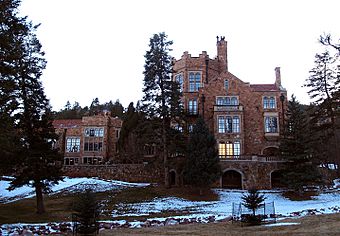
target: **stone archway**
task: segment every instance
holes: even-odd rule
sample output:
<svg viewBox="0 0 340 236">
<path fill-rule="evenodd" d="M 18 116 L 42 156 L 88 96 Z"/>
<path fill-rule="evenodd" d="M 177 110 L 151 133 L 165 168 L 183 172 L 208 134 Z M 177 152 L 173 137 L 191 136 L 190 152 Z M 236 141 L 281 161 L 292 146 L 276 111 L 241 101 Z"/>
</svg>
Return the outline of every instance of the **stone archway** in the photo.
<svg viewBox="0 0 340 236">
<path fill-rule="evenodd" d="M 231 169 L 229 169 L 224 172 L 222 176 L 222 182 L 221 184 L 222 188 L 235 189 L 243 189 L 242 182 L 242 175 L 239 171 Z"/>
<path fill-rule="evenodd" d="M 172 186 L 176 186 L 177 182 L 176 179 L 176 172 L 175 170 L 171 170 L 170 172 L 169 170 L 169 183 L 170 187 Z"/>
<path fill-rule="evenodd" d="M 274 188 L 283 188 L 287 186 L 283 183 L 282 179 L 283 175 L 283 171 L 281 170 L 275 170 L 270 173 L 271 186 L 272 190 Z"/>
</svg>

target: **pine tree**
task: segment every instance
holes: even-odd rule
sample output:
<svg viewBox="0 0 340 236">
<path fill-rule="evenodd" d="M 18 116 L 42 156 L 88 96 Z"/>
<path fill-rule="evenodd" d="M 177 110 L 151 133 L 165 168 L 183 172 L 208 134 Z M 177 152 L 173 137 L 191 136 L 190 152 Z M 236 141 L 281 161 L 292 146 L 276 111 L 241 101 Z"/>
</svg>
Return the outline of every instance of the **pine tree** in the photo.
<svg viewBox="0 0 340 236">
<path fill-rule="evenodd" d="M 91 190 L 86 188 L 85 192 L 79 193 L 77 196 L 73 205 L 73 210 L 77 219 L 80 224 L 80 226 L 77 231 L 79 233 L 86 234 L 90 234 L 95 232 L 98 228 L 98 227 L 97 223 L 100 211 L 99 203 L 96 199 L 95 193 Z"/>
<path fill-rule="evenodd" d="M 310 95 L 310 98 L 315 100 L 314 102 L 315 108 L 313 113 L 311 116 L 312 136 L 320 143 L 327 145 L 321 148 L 314 145 L 313 154 L 315 158 L 323 159 L 324 155 L 328 156 L 328 160 L 325 162 L 334 162 L 340 165 L 339 141 L 338 138 L 339 127 L 337 127 L 338 111 L 337 103 L 338 105 L 337 94 L 340 89 L 340 76 L 338 76 L 338 71 L 339 61 L 337 56 L 334 57 L 330 55 L 330 52 L 326 50 L 323 54 L 316 54 L 315 59 L 315 67 L 310 72 L 310 76 L 306 81 L 305 87 L 309 88 L 308 94 Z M 335 150 L 332 152 L 329 150 Z"/>
<path fill-rule="evenodd" d="M 174 112 L 176 110 L 174 106 L 179 103 L 175 100 L 180 98 L 177 94 L 178 90 L 174 89 L 176 83 L 172 81 L 171 77 L 172 75 L 172 58 L 169 54 L 171 50 L 170 47 L 173 43 L 172 41 L 168 41 L 165 33 L 154 34 L 150 41 L 149 45 L 150 49 L 145 53 L 144 79 L 144 84 L 143 91 L 144 95 L 142 101 L 142 110 L 151 123 L 148 124 L 155 127 L 157 127 L 159 123 L 159 129 L 155 129 L 154 135 L 159 139 L 162 152 L 161 155 L 163 159 L 165 177 L 164 181 L 166 187 L 169 187 L 168 166 L 168 159 L 169 151 L 168 147 L 171 116 Z"/>
<path fill-rule="evenodd" d="M 263 205 L 266 198 L 262 193 L 261 195 L 257 189 L 249 189 L 247 194 L 242 196 L 241 198 L 243 201 L 243 203 L 242 204 L 248 209 L 252 211 L 252 216 L 248 218 L 244 219 L 249 223 L 254 224 L 259 224 L 261 221 L 261 217 L 256 217 L 256 210 L 262 206 Z"/>
<path fill-rule="evenodd" d="M 120 156 L 124 162 L 135 162 L 140 159 L 140 155 L 142 151 L 139 147 L 141 146 L 137 144 L 137 128 L 141 121 L 139 113 L 134 107 L 133 103 L 131 102 L 128 107 L 126 112 L 124 115 L 123 123 L 121 128 L 120 135 L 118 142 L 118 147 L 120 155 Z"/>
<path fill-rule="evenodd" d="M 311 140 L 306 111 L 304 111 L 302 106 L 296 99 L 293 94 L 288 104 L 287 117 L 285 124 L 283 137 L 280 143 L 280 152 L 283 159 L 287 160 L 286 167 L 284 171 L 282 182 L 288 186 L 286 187 L 292 188 L 297 191 L 302 192 L 304 186 L 308 184 L 320 183 L 320 175 L 316 166 L 317 163 L 313 162 L 310 148 Z"/>
<path fill-rule="evenodd" d="M 27 21 L 26 17 L 22 17 L 18 16 L 17 8 L 19 7 L 20 1 L 13 1 L 5 0 L 0 3 L 1 10 L 0 14 L 1 20 L 1 60 L 1 78 L 11 84 L 11 89 L 7 91 L 10 95 L 3 104 L 11 104 L 11 116 L 15 121 L 15 128 L 21 143 L 16 147 L 15 158 L 11 158 L 10 163 L 15 170 L 14 179 L 11 183 L 9 189 L 11 190 L 24 185 L 29 185 L 35 187 L 37 206 L 37 213 L 44 213 L 43 192 L 49 191 L 51 186 L 61 180 L 61 167 L 56 164 L 63 159 L 56 150 L 52 149 L 53 143 L 57 138 L 52 125 L 52 115 L 50 105 L 44 93 L 40 78 L 42 72 L 46 65 L 46 61 L 39 42 L 34 31 L 39 27 Z"/>
<path fill-rule="evenodd" d="M 221 173 L 221 169 L 219 161 L 218 154 L 216 147 L 216 141 L 214 137 L 210 132 L 203 119 L 202 118 L 198 118 L 196 123 L 190 136 L 187 151 L 186 161 L 184 169 L 184 178 L 185 182 L 200 189 L 200 194 L 202 194 L 202 188 L 208 187 L 219 178 Z"/>
</svg>

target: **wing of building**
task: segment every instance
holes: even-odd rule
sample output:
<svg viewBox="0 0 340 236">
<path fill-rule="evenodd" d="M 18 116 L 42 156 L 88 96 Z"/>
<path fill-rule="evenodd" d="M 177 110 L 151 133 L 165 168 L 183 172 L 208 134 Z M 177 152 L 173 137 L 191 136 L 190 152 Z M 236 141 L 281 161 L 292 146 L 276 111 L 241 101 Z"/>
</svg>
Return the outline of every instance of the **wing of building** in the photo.
<svg viewBox="0 0 340 236">
<path fill-rule="evenodd" d="M 182 100 L 189 121 L 184 128 L 190 131 L 198 116 L 202 116 L 215 136 L 224 174 L 221 180 L 221 186 L 229 187 L 246 188 L 254 186 L 265 188 L 271 188 L 272 172 L 278 169 L 278 150 L 281 132 L 284 122 L 284 112 L 287 106 L 287 91 L 281 86 L 281 75 L 279 66 L 273 71 L 273 84 L 250 84 L 239 79 L 228 70 L 227 43 L 223 37 L 217 39 L 217 56 L 212 60 L 204 50 L 198 57 L 193 57 L 186 51 L 181 58 L 174 61 L 174 78 L 179 84 L 183 95 Z M 238 179 L 234 182 L 230 179 Z"/>
</svg>

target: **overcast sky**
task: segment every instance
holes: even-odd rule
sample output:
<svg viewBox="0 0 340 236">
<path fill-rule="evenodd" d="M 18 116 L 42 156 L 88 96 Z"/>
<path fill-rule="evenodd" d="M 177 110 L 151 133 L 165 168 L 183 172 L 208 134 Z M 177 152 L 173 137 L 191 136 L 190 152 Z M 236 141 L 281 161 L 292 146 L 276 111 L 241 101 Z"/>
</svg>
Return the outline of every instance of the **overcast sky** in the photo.
<svg viewBox="0 0 340 236">
<path fill-rule="evenodd" d="M 213 59 L 216 55 L 216 36 L 225 36 L 228 43 L 228 53 L 229 71 L 245 82 L 255 83 L 274 83 L 275 78 L 274 67 L 281 67 L 282 84 L 288 91 L 289 97 L 293 92 L 300 102 L 308 104 L 310 101 L 305 88 L 301 88 L 309 74 L 309 70 L 313 67 L 315 53 L 324 51 L 317 41 L 320 34 L 331 33 L 337 40 L 340 36 L 339 28 L 340 16 L 340 1 L 336 0 L 285 0 L 281 1 L 269 0 L 233 0 L 174 0 L 168 1 L 156 0 L 22 0 L 21 14 L 26 15 L 36 24 L 41 23 L 37 34 L 45 52 L 48 63 L 42 78 L 46 93 L 55 111 L 63 108 L 68 99 L 72 104 L 77 100 L 81 106 L 89 106 L 93 98 L 98 97 L 101 103 L 118 99 L 126 107 L 131 101 L 135 102 L 142 98 L 144 58 L 151 36 L 156 33 L 165 32 L 174 43 L 172 55 L 178 60 L 185 50 L 195 57 L 204 50 Z"/>
</svg>

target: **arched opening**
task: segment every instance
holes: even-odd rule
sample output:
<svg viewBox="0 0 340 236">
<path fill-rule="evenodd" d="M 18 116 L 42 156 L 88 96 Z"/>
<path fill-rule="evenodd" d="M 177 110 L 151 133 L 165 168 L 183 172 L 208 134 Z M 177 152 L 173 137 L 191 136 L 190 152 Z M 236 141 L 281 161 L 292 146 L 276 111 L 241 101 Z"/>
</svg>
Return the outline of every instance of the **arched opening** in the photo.
<svg viewBox="0 0 340 236">
<path fill-rule="evenodd" d="M 280 170 L 276 170 L 271 173 L 271 186 L 272 190 L 274 188 L 285 188 L 286 186 L 283 181 L 282 178 L 283 180 L 283 172 Z"/>
<path fill-rule="evenodd" d="M 278 147 L 266 147 L 263 151 L 263 155 L 266 156 L 277 156 L 279 155 L 279 151 Z"/>
<path fill-rule="evenodd" d="M 169 185 L 171 186 L 175 186 L 176 184 L 176 173 L 173 169 L 173 171 L 170 171 L 169 174 Z"/>
<path fill-rule="evenodd" d="M 223 188 L 234 189 L 242 189 L 242 176 L 238 171 L 232 170 L 228 170 L 223 174 L 222 179 L 222 186 Z"/>
</svg>

